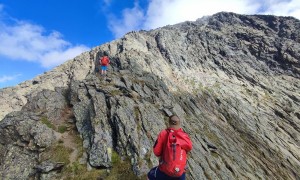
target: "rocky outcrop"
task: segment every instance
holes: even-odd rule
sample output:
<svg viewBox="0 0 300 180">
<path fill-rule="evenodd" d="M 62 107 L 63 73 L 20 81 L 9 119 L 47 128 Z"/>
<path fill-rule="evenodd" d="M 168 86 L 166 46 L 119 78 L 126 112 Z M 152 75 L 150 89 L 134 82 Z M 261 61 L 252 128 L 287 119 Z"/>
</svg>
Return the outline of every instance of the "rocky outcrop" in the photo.
<svg viewBox="0 0 300 180">
<path fill-rule="evenodd" d="M 77 57 L 72 60 L 70 60 L 63 64 L 57 67 L 50 71 L 36 77 L 32 80 L 26 81 L 14 87 L 4 88 L 0 90 L 0 119 L 2 120 L 7 113 L 14 111 L 18 111 L 29 101 L 27 96 L 31 96 L 35 95 L 44 89 L 53 90 L 57 87 L 68 87 L 71 80 L 81 80 L 85 78 L 87 74 L 93 72 L 94 66 L 95 68 L 94 62 L 96 59 L 96 52 L 92 51 L 90 52 L 86 52 Z"/>
<path fill-rule="evenodd" d="M 119 169 L 118 164 L 128 162 L 137 179 L 142 178 L 149 169 L 158 163 L 152 152 L 152 147 L 157 135 L 166 125 L 168 115 L 175 113 L 183 120 L 183 128 L 190 136 L 193 142 L 193 149 L 188 160 L 189 169 L 187 173 L 187 179 L 300 179 L 300 173 L 300 87 L 300 56 L 300 21 L 290 17 L 265 16 L 259 15 L 249 16 L 230 13 L 219 13 L 212 16 L 201 18 L 194 22 L 187 22 L 150 31 L 130 32 L 121 39 L 99 46 L 46 74 L 13 88 L 1 89 L 2 107 L 2 116 L 6 115 L 0 125 L 0 154 L 8 154 L 0 157 L 0 172 L 3 179 L 33 177 L 39 179 L 64 178 L 74 178 L 80 165 L 86 165 L 90 173 L 99 168 L 97 177 L 111 178 L 118 174 L 125 174 L 122 178 L 134 179 L 127 170 L 115 172 L 114 168 Z M 97 60 L 104 51 L 108 52 L 112 62 L 106 78 L 98 75 L 95 71 Z M 55 159 L 58 148 L 63 148 L 67 158 Z M 9 113 L 17 104 L 20 111 Z M 102 169 L 110 169 L 109 173 L 102 174 Z M 23 167 L 23 162 L 29 166 Z"/>
<path fill-rule="evenodd" d="M 54 132 L 45 125 L 39 122 L 38 116 L 34 114 L 25 112 L 16 112 L 8 115 L 1 123 L 0 127 L 1 145 L 1 161 L 0 174 L 2 178 L 7 179 L 25 179 L 34 176 L 34 169 L 38 164 L 38 151 L 50 146 L 55 138 Z"/>
</svg>

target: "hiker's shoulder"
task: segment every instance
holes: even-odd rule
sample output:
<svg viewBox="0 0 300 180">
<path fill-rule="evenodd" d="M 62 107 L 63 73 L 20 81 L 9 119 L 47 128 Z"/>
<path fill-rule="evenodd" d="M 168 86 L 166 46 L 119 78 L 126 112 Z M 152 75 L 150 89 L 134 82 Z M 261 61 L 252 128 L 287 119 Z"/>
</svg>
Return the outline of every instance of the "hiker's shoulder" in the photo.
<svg viewBox="0 0 300 180">
<path fill-rule="evenodd" d="M 164 129 L 160 131 L 159 135 L 162 136 L 163 136 L 168 133 L 168 129 Z"/>
<path fill-rule="evenodd" d="M 188 135 L 185 131 L 180 128 L 181 129 L 176 130 L 176 133 L 179 134 L 185 135 L 188 136 Z"/>
</svg>

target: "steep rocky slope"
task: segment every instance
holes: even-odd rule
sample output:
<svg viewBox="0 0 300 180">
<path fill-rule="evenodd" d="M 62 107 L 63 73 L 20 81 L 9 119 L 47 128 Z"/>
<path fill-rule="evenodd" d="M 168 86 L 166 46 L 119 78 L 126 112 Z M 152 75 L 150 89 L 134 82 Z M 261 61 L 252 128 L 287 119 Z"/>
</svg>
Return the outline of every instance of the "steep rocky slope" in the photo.
<svg viewBox="0 0 300 180">
<path fill-rule="evenodd" d="M 188 161 L 189 169 L 187 179 L 300 179 L 300 25 L 300 21 L 294 18 L 256 15 L 252 16 L 240 15 L 232 13 L 219 13 L 212 16 L 201 18 L 194 22 L 186 22 L 149 31 L 130 32 L 122 38 L 95 48 L 36 78 L 12 88 L 5 88 L 0 91 L 1 120 L 0 127 L 0 176 L 5 179 L 25 179 L 29 177 L 38 179 L 67 178 L 101 177 L 105 179 L 119 178 L 124 179 L 142 178 L 149 168 L 157 164 L 157 159 L 152 152 L 152 146 L 159 131 L 166 127 L 166 117 L 174 112 L 183 120 L 183 129 L 191 136 L 194 148 Z M 95 73 L 95 68 L 98 64 L 97 60 L 104 51 L 108 52 L 112 62 L 108 77 L 104 78 Z"/>
</svg>

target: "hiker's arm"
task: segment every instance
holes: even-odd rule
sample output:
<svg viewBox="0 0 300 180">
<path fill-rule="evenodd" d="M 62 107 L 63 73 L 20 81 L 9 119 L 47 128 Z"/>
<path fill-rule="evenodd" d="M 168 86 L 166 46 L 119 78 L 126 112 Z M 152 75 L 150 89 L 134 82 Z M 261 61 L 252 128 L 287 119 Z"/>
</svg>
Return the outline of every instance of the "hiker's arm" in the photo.
<svg viewBox="0 0 300 180">
<path fill-rule="evenodd" d="M 186 136 L 183 140 L 185 141 L 182 146 L 182 148 L 186 150 L 188 152 L 192 150 L 192 143 L 189 137 L 188 136 L 187 134 Z"/>
<path fill-rule="evenodd" d="M 161 156 L 162 151 L 163 147 L 163 143 L 162 132 L 161 132 L 158 137 L 153 147 L 153 151 L 154 153 L 157 157 Z"/>
<path fill-rule="evenodd" d="M 187 153 L 188 152 L 192 150 L 192 143 L 190 139 L 188 139 L 187 147 L 186 148 Z"/>
</svg>

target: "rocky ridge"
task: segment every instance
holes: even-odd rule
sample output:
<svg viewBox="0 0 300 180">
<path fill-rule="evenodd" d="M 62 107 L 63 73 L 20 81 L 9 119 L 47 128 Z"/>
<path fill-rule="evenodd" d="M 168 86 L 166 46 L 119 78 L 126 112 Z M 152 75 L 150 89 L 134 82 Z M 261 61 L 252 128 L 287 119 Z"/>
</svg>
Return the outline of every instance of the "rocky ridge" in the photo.
<svg viewBox="0 0 300 180">
<path fill-rule="evenodd" d="M 136 177 L 142 177 L 157 161 L 151 150 L 156 137 L 160 130 L 166 127 L 166 117 L 174 112 L 183 120 L 183 129 L 191 136 L 194 148 L 188 161 L 189 168 L 188 179 L 300 179 L 300 163 L 300 90 L 299 86 L 300 68 L 300 21 L 295 18 L 257 15 L 249 16 L 223 12 L 191 22 L 186 22 L 149 31 L 130 32 L 122 38 L 95 48 L 40 76 L 31 81 L 27 81 L 15 87 L 2 89 L 0 95 L 1 117 L 5 117 L 0 124 L 0 176 L 6 179 L 25 179 L 29 177 L 43 179 L 75 177 L 77 164 L 86 165 L 90 173 L 95 169 L 112 169 L 108 175 L 98 174 L 99 177 L 110 178 L 114 172 L 115 162 L 128 162 Z M 112 62 L 108 77 L 100 77 L 95 71 L 97 60 L 104 51 L 108 52 Z M 67 152 L 67 160 L 55 159 L 52 153 L 60 147 Z M 72 171 L 67 173 L 70 166 Z"/>
</svg>

